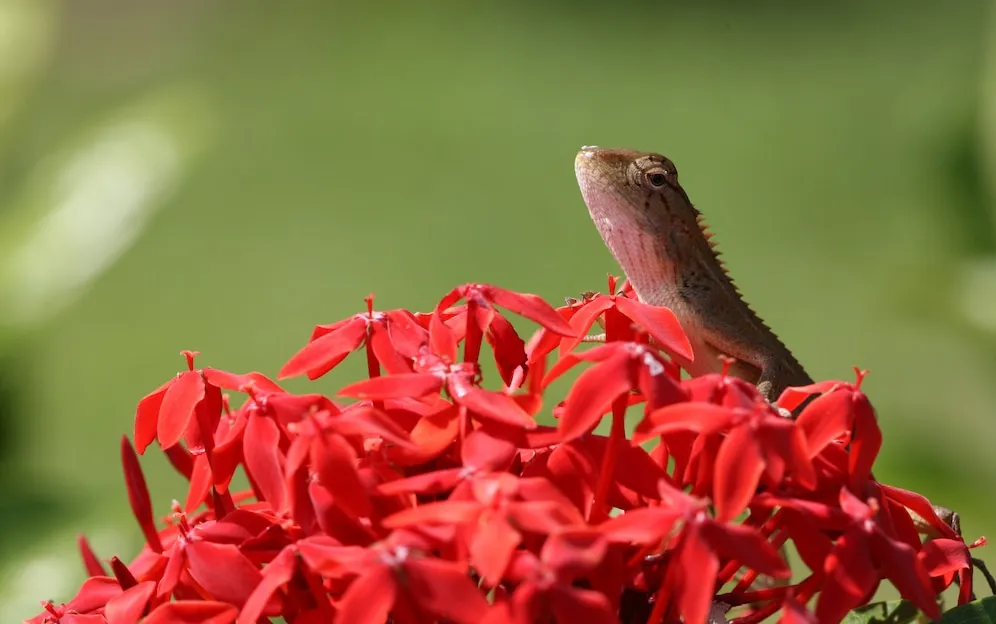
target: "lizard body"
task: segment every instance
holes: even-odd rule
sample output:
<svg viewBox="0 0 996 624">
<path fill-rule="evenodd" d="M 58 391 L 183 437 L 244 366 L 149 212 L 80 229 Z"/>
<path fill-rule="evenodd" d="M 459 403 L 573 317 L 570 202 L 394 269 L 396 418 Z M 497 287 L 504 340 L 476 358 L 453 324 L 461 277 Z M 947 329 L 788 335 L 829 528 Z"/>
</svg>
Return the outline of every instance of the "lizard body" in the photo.
<svg viewBox="0 0 996 624">
<path fill-rule="evenodd" d="M 723 370 L 721 355 L 736 359 L 729 373 L 755 384 L 769 402 L 775 401 L 786 387 L 812 384 L 812 379 L 783 343 L 743 299 L 724 266 L 700 214 L 678 182 L 675 164 L 660 154 L 624 149 L 584 147 L 575 158 L 575 171 L 581 193 L 599 233 L 642 302 L 670 308 L 678 318 L 692 345 L 694 361 L 672 356 L 693 377 Z M 935 514 L 961 536 L 958 513 L 934 504 Z M 912 514 L 918 531 L 930 534 L 936 529 L 916 513 Z M 984 568 L 984 563 L 974 558 L 972 563 Z"/>
<path fill-rule="evenodd" d="M 670 308 L 680 321 L 693 347 L 694 361 L 675 360 L 693 376 L 722 371 L 721 354 L 736 359 L 729 373 L 755 384 L 768 401 L 775 401 L 786 387 L 811 384 L 812 380 L 790 351 L 746 303 L 726 271 L 700 214 L 679 184 L 675 165 L 662 155 L 625 149 L 584 147 L 575 158 L 575 170 L 581 193 L 598 231 L 642 302 Z"/>
</svg>

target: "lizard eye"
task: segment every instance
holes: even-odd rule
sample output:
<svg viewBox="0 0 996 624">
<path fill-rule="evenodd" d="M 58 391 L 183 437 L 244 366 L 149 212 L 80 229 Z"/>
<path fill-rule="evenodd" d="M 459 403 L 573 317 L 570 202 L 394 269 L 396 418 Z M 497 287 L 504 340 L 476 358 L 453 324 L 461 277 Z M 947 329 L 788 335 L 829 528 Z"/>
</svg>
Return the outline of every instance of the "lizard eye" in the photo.
<svg viewBox="0 0 996 624">
<path fill-rule="evenodd" d="M 646 179 L 652 186 L 657 187 L 663 187 L 667 182 L 667 177 L 665 173 L 658 171 L 650 172 L 645 175 Z"/>
</svg>

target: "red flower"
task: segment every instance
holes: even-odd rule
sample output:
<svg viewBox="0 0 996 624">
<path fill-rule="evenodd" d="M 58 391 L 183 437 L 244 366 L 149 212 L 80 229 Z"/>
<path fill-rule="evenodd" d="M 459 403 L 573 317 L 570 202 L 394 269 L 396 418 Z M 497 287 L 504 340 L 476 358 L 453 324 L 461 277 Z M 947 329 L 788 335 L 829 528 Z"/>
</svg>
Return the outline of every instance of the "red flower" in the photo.
<svg viewBox="0 0 996 624">
<path fill-rule="evenodd" d="M 31 624 L 121 624 L 185 622 L 253 624 L 274 619 L 301 624 L 446 622 L 484 624 L 566 621 L 631 624 L 702 623 L 710 616 L 752 624 L 774 615 L 794 624 L 837 621 L 852 608 L 866 603 L 884 579 L 931 617 L 939 615 L 934 597 L 957 581 L 960 603 L 970 601 L 973 563 L 968 547 L 922 495 L 877 483 L 870 474 L 882 438 L 870 403 L 857 384 L 826 382 L 784 392 L 778 406 L 794 410 L 809 392 L 821 392 L 793 423 L 765 404 L 754 386 L 723 373 L 681 381 L 678 366 L 693 355 L 672 312 L 635 301 L 630 293 L 591 296 L 556 310 L 535 297 L 474 283 L 450 291 L 430 313 L 375 312 L 368 297 L 366 313 L 315 329 L 311 341 L 282 368 L 281 376 L 320 376 L 365 345 L 368 379 L 346 386 L 338 395 L 361 400 L 346 405 L 319 394 L 290 394 L 260 373 L 238 374 L 194 366 L 194 352 L 185 352 L 188 368 L 138 403 L 133 443 L 124 437 L 120 449 L 128 500 L 147 544 L 132 561 L 100 558 L 83 536 L 77 541 L 88 578 L 66 604 L 46 603 Z M 187 485 L 186 499 L 158 518 L 138 458 L 156 440 Z M 810 573 L 797 582 L 755 590 L 757 575 L 787 578 L 790 572 L 776 551 L 790 541 Z M 551 397 L 551 381 L 581 362 L 591 362 L 561 401 Z M 527 346 L 497 305 L 541 325 Z M 501 381 L 486 387 L 479 357 L 486 341 L 492 349 Z M 579 340 L 596 321 L 605 328 L 607 344 L 578 352 Z M 559 426 L 536 425 L 545 398 Z M 631 434 L 625 420 L 629 407 L 643 409 L 642 420 Z M 592 433 L 605 413 L 613 414 L 609 436 Z M 230 491 L 241 470 L 249 484 L 247 491 Z M 224 391 L 246 395 L 235 409 Z M 562 356 L 547 369 L 547 356 L 559 348 Z M 815 613 L 805 607 L 818 592 Z M 658 441 L 650 452 L 639 444 Z"/>
<path fill-rule="evenodd" d="M 676 431 L 693 432 L 698 435 L 699 451 L 681 478 L 683 482 L 697 482 L 689 472 L 698 468 L 699 479 L 697 489 L 707 486 L 711 477 L 711 492 L 717 508 L 717 519 L 728 522 L 747 508 L 762 479 L 769 489 L 783 482 L 787 470 L 803 488 L 811 489 L 816 486 L 816 476 L 807 454 L 806 439 L 797 423 L 780 415 L 758 395 L 753 406 L 732 408 L 710 403 L 678 403 L 660 408 L 648 414 L 633 436 L 633 443 L 640 443 L 663 434 Z"/>
</svg>

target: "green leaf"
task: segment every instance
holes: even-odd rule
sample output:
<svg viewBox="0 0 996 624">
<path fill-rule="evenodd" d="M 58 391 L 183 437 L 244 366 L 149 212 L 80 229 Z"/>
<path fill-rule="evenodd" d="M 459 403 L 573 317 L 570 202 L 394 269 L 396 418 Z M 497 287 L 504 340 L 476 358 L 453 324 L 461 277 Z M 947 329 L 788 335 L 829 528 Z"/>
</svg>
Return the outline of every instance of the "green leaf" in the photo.
<svg viewBox="0 0 996 624">
<path fill-rule="evenodd" d="M 843 619 L 842 624 L 897 624 L 916 621 L 919 611 L 912 603 L 905 600 L 895 600 L 870 604 L 853 610 Z"/>
<path fill-rule="evenodd" d="M 940 621 L 941 624 L 985 624 L 996 623 L 996 596 L 990 596 L 954 608 L 944 613 Z"/>
</svg>

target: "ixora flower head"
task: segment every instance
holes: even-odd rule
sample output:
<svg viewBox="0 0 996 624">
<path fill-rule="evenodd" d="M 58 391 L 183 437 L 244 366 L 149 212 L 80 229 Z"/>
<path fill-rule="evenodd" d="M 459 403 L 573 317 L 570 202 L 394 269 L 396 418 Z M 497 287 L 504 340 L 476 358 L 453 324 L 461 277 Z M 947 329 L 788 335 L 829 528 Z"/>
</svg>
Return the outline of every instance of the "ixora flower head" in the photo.
<svg viewBox="0 0 996 624">
<path fill-rule="evenodd" d="M 883 438 L 870 402 L 857 383 L 830 381 L 787 391 L 772 407 L 751 384 L 721 373 L 684 381 L 674 360 L 693 357 L 688 339 L 671 311 L 641 303 L 610 280 L 609 295 L 593 295 L 556 309 L 537 297 L 483 284 L 467 284 L 446 294 L 432 312 L 377 311 L 368 297 L 366 311 L 314 329 L 310 341 L 281 368 L 278 376 L 317 379 L 357 351 L 366 358 L 368 377 L 342 388 L 336 399 L 318 394 L 292 394 L 261 373 L 236 374 L 195 365 L 196 352 L 184 352 L 185 370 L 138 402 L 133 439 L 122 438 L 121 453 L 128 498 L 146 544 L 133 559 L 101 559 L 81 536 L 79 544 L 87 577 L 76 596 L 62 603 L 47 602 L 30 623 L 257 623 L 279 618 L 292 624 L 539 623 L 758 622 L 777 614 L 786 622 L 834 622 L 869 602 L 883 579 L 894 584 L 914 616 L 941 617 L 940 593 L 957 584 L 957 603 L 971 602 L 974 560 L 968 546 L 921 495 L 875 481 L 871 471 Z M 187 492 L 157 517 L 138 459 L 156 443 L 188 483 Z M 562 400 L 548 396 L 551 382 L 573 368 L 583 368 Z M 485 341 L 490 347 L 500 381 L 486 386 L 480 363 Z M 523 340 L 505 313 L 511 312 L 539 326 L 528 342 Z M 596 322 L 605 329 L 604 344 L 588 349 L 584 338 Z M 232 477 L 242 470 L 250 490 L 231 491 Z M 782 416 L 816 392 L 796 420 Z M 782 556 L 790 542 L 800 556 L 793 567 Z M 611 419 L 608 436 L 593 432 L 607 414 Z"/>
</svg>

